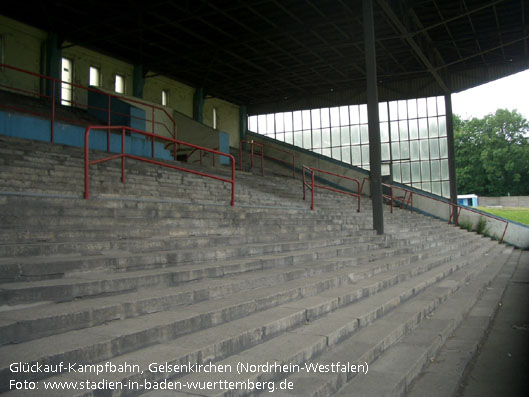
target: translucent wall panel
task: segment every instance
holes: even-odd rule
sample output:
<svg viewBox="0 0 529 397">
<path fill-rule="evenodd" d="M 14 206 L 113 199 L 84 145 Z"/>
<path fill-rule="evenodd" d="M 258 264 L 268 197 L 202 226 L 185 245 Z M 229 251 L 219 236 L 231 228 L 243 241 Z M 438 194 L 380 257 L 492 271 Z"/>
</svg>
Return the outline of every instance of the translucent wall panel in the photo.
<svg viewBox="0 0 529 397">
<path fill-rule="evenodd" d="M 311 130 L 312 126 L 311 119 L 311 114 L 310 110 L 304 110 L 302 113 L 302 126 L 303 130 Z"/>
<path fill-rule="evenodd" d="M 285 132 L 289 132 L 293 131 L 293 117 L 292 112 L 285 112 L 284 114 L 284 118 Z"/>
<path fill-rule="evenodd" d="M 322 108 L 320 112 L 321 112 L 321 126 L 324 127 L 330 127 L 330 109 L 328 108 Z"/>
<path fill-rule="evenodd" d="M 311 150 L 313 146 L 312 143 L 312 132 L 309 128 L 309 130 L 304 130 L 303 133 L 303 148 Z"/>
<path fill-rule="evenodd" d="M 381 123 L 380 126 L 381 141 L 382 143 L 387 142 L 389 142 L 389 124 L 387 123 Z"/>
<path fill-rule="evenodd" d="M 294 112 L 293 113 L 293 129 L 294 131 L 298 131 L 302 130 L 302 112 L 298 111 Z"/>
<path fill-rule="evenodd" d="M 275 119 L 275 123 L 276 133 L 284 132 L 285 131 L 284 124 L 284 114 L 282 113 L 277 113 Z"/>
<path fill-rule="evenodd" d="M 330 109 L 331 127 L 339 127 L 340 125 L 340 115 L 338 106 Z"/>
<path fill-rule="evenodd" d="M 389 120 L 388 115 L 388 109 L 387 102 L 382 102 L 384 103 L 379 103 L 379 120 L 381 123 Z"/>
<path fill-rule="evenodd" d="M 347 106 L 343 106 L 339 108 L 340 114 L 340 124 L 341 126 L 350 125 L 349 114 L 349 107 Z"/>
<path fill-rule="evenodd" d="M 273 137 L 275 134 L 275 119 L 274 114 L 269 114 L 268 116 L 267 114 L 266 127 L 266 134 Z"/>
<path fill-rule="evenodd" d="M 445 104 L 444 97 L 431 97 L 379 103 L 381 150 L 382 160 L 386 163 L 385 167 L 392 170 L 393 180 L 448 197 L 449 194 Z M 369 166 L 369 138 L 367 104 L 315 109 L 265 115 L 249 116 L 248 121 L 248 129 L 277 139 L 368 170 Z"/>
<path fill-rule="evenodd" d="M 317 129 L 321 128 L 321 122 L 320 113 L 320 109 L 313 109 L 311 112 L 312 123 L 312 127 L 313 129 Z"/>
</svg>

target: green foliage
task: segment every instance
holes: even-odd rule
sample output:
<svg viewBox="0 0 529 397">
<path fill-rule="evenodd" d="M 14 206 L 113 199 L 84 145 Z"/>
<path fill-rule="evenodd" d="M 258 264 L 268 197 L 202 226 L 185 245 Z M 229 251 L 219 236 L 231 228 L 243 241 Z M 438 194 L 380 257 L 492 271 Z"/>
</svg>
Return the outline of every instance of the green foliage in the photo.
<svg viewBox="0 0 529 397">
<path fill-rule="evenodd" d="M 471 221 L 469 220 L 463 220 L 458 223 L 458 225 L 459 227 L 466 230 L 470 232 L 471 231 L 473 230 L 473 225 Z"/>
<path fill-rule="evenodd" d="M 495 114 L 490 114 L 481 119 L 474 118 L 468 121 L 464 121 L 454 115 L 454 126 L 456 165 L 457 188 L 460 193 L 474 193 L 479 195 L 488 196 L 523 195 L 529 195 L 529 140 L 526 136 L 529 132 L 529 123 L 515 110 L 498 109 Z"/>
<path fill-rule="evenodd" d="M 484 235 L 488 234 L 487 225 L 487 221 L 484 217 L 480 217 L 476 228 L 477 233 L 480 234 Z"/>
</svg>

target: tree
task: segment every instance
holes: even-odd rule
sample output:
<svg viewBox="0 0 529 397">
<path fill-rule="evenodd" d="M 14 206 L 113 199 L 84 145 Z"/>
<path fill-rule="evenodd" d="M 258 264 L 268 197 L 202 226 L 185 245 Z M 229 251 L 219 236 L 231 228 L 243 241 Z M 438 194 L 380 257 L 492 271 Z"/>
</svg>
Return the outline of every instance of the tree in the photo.
<svg viewBox="0 0 529 397">
<path fill-rule="evenodd" d="M 495 114 L 490 114 L 481 119 L 474 118 L 468 121 L 461 120 L 458 116 L 454 115 L 454 125 L 457 187 L 460 194 L 473 193 L 485 196 L 523 195 L 529 194 L 529 124 L 516 110 L 498 109 Z"/>
</svg>

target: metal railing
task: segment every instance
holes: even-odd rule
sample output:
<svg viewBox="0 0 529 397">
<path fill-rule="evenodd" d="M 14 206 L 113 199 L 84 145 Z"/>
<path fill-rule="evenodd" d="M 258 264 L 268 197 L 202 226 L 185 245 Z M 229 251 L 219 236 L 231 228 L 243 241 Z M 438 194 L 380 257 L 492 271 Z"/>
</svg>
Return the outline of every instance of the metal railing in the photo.
<svg viewBox="0 0 529 397">
<path fill-rule="evenodd" d="M 239 162 L 239 166 L 241 171 L 243 170 L 243 144 L 247 143 L 251 145 L 250 153 L 251 151 L 250 158 L 250 169 L 253 169 L 254 161 L 254 156 L 258 156 L 261 160 L 261 175 L 264 176 L 264 145 L 253 141 L 244 140 L 240 140 Z M 257 146 L 261 148 L 261 152 L 256 154 L 254 150 L 254 146 Z"/>
<path fill-rule="evenodd" d="M 28 71 L 20 68 L 5 64 L 0 64 L 0 68 L 14 72 L 38 78 L 39 91 L 27 89 L 5 84 L 0 84 L 0 89 L 13 93 L 18 93 L 51 102 L 49 112 L 43 112 L 26 109 L 4 103 L 0 103 L 0 108 L 26 113 L 41 117 L 48 118 L 51 120 L 50 131 L 50 142 L 54 142 L 55 136 L 55 121 L 58 120 L 64 121 L 72 124 L 84 126 L 89 124 L 80 120 L 63 116 L 57 114 L 57 110 L 61 108 L 80 108 L 86 110 L 94 110 L 106 115 L 107 126 L 110 126 L 112 116 L 118 116 L 127 118 L 133 120 L 143 121 L 150 124 L 152 129 L 152 133 L 155 134 L 155 126 L 159 126 L 175 139 L 177 139 L 177 127 L 176 122 L 170 114 L 163 108 L 149 103 L 115 94 L 105 92 L 95 87 L 88 87 L 73 83 L 66 82 L 59 79 Z M 137 104 L 150 110 L 150 118 L 144 118 L 112 110 L 111 102 L 112 98 L 131 104 Z M 93 92 L 106 98 L 106 107 L 95 106 L 88 103 L 83 103 L 76 100 L 78 89 L 87 93 Z M 71 101 L 61 100 L 61 95 L 56 94 L 58 90 L 65 86 L 69 86 L 73 93 Z M 162 112 L 170 123 L 170 128 L 166 124 L 155 120 L 155 111 Z M 107 145 L 110 146 L 110 130 L 107 134 Z M 69 106 L 61 105 L 61 102 L 67 102 Z M 23 81 L 18 78 L 14 81 Z M 151 145 L 154 147 L 154 138 Z"/>
<path fill-rule="evenodd" d="M 467 211 L 504 223 L 505 227 L 499 242 L 502 243 L 506 233 L 509 223 L 507 220 L 466 207 L 443 200 L 402 187 L 386 184 L 381 184 L 389 188 L 390 188 L 390 195 L 382 195 L 390 200 L 391 212 L 393 212 L 394 202 L 399 200 L 401 209 L 405 206 L 410 208 L 411 212 L 413 212 L 413 196 L 417 195 L 443 204 L 449 206 L 449 216 L 448 223 L 458 226 L 459 222 L 459 218 L 462 211 Z M 394 188 L 405 192 L 404 197 L 396 197 L 393 193 Z"/>
<path fill-rule="evenodd" d="M 211 149 L 202 147 L 174 139 L 139 130 L 126 126 L 87 126 L 85 130 L 84 150 L 85 156 L 85 190 L 84 195 L 85 199 L 89 199 L 90 195 L 89 188 L 89 167 L 92 165 L 115 159 L 121 159 L 121 182 L 125 183 L 125 159 L 128 158 L 161 166 L 202 176 L 217 180 L 231 184 L 231 204 L 233 207 L 235 200 L 235 160 L 232 155 L 224 153 Z M 125 152 L 125 136 L 126 132 L 132 132 L 152 138 L 162 140 L 166 142 L 171 142 L 174 146 L 181 145 L 211 153 L 214 155 L 225 156 L 229 158 L 231 162 L 231 179 L 227 179 L 222 177 L 184 168 L 174 165 L 131 154 Z M 89 158 L 89 139 L 91 130 L 103 130 L 116 131 L 121 133 L 121 153 L 90 161 Z M 154 145 L 152 148 L 154 158 Z M 176 159 L 176 151 L 174 153 Z"/>
<path fill-rule="evenodd" d="M 358 205 L 357 212 L 360 212 L 360 198 L 361 190 L 360 183 L 357 179 L 323 170 L 307 166 L 303 166 L 302 169 L 303 198 L 304 201 L 306 198 L 306 188 L 311 189 L 311 210 L 314 210 L 314 194 L 315 188 L 319 188 L 350 196 L 357 197 Z M 316 172 L 341 178 L 347 180 L 354 181 L 357 185 L 357 193 L 351 192 L 322 185 L 315 184 L 315 174 Z M 305 171 L 309 171 L 311 174 L 311 183 L 306 182 Z"/>
<path fill-rule="evenodd" d="M 413 214 L 413 191 L 400 187 L 388 184 L 382 183 L 382 185 L 390 189 L 390 195 L 384 194 L 382 196 L 390 201 L 391 208 L 390 212 L 393 213 L 394 202 L 396 201 L 400 202 L 400 208 L 409 208 Z M 404 191 L 404 196 L 394 196 L 394 190 L 399 190 Z"/>
<path fill-rule="evenodd" d="M 204 150 L 198 148 L 194 148 L 188 152 L 184 159 L 185 162 L 188 163 L 190 158 L 191 158 L 194 153 L 199 152 L 199 160 L 195 160 L 194 162 L 199 162 L 201 166 L 202 164 L 203 166 L 203 159 L 205 156 Z M 215 156 L 214 154 L 211 156 L 212 160 L 212 165 L 214 168 L 216 163 L 215 160 Z M 218 151 L 220 149 L 217 147 L 211 149 Z M 170 145 L 173 146 L 175 145 Z"/>
<path fill-rule="evenodd" d="M 369 177 L 364 177 L 362 180 L 360 191 L 360 194 L 362 194 L 364 187 L 364 183 L 368 180 L 370 180 Z"/>
<path fill-rule="evenodd" d="M 284 163 L 288 165 L 292 165 L 292 175 L 295 179 L 295 154 L 286 150 L 264 143 L 245 140 L 241 140 L 240 144 L 239 159 L 240 170 L 242 171 L 243 157 L 243 144 L 250 144 L 250 154 L 251 158 L 250 163 L 250 167 L 252 170 L 254 163 L 254 157 L 259 157 L 261 160 L 261 174 L 264 175 L 264 160 L 265 158 Z M 269 149 L 268 153 L 273 150 L 287 154 L 288 156 L 292 156 L 292 162 L 279 158 L 272 156 L 269 154 L 265 154 L 265 148 Z M 261 148 L 261 152 L 255 153 L 254 145 Z"/>
</svg>

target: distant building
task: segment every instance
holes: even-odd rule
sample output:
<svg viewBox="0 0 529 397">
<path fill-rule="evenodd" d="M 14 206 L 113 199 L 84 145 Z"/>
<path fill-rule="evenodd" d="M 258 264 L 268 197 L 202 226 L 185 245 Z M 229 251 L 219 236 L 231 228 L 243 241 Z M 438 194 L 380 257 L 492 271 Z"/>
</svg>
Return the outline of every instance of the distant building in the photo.
<svg viewBox="0 0 529 397">
<path fill-rule="evenodd" d="M 474 207 L 478 207 L 478 196 L 474 194 L 467 194 L 465 195 L 458 195 L 457 198 L 458 204 L 463 205 Z"/>
</svg>

